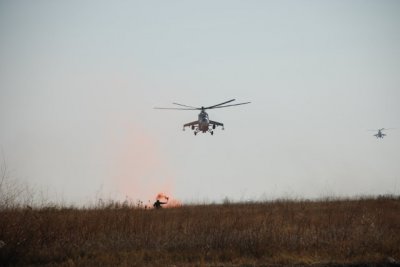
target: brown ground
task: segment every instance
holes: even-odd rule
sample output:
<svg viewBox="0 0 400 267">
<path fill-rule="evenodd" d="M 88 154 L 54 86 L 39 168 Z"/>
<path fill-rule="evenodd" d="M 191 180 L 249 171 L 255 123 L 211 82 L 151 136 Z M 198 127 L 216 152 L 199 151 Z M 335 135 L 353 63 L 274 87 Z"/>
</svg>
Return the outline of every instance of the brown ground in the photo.
<svg viewBox="0 0 400 267">
<path fill-rule="evenodd" d="M 88 209 L 50 207 L 37 209 L 21 208 L 8 209 L 0 211 L 0 238 L 5 244 L 0 250 L 0 266 L 12 265 L 65 266 L 233 266 L 396 266 L 400 257 L 400 197 L 381 197 L 376 198 L 349 200 L 294 201 L 284 200 L 262 203 L 246 203 L 215 205 L 194 205 L 158 210 L 147 210 L 128 205 L 115 204 Z"/>
</svg>

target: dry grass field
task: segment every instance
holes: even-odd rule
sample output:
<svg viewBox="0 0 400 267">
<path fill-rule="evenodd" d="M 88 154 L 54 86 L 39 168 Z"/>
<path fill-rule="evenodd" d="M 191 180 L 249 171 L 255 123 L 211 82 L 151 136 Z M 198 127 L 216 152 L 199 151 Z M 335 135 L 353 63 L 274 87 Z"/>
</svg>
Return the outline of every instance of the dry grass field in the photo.
<svg viewBox="0 0 400 267">
<path fill-rule="evenodd" d="M 353 266 L 396 266 L 395 260 L 400 260 L 400 197 L 385 197 L 350 199 L 328 199 L 315 201 L 297 200 L 281 200 L 259 203 L 230 203 L 218 205 L 192 205 L 156 210 L 150 210 L 127 204 L 112 203 L 90 208 L 45 207 L 39 208 L 3 208 L 0 212 L 0 239 L 3 243 L 0 249 L 0 266 L 13 266 L 285 266 L 289 265 L 336 266 L 348 265 Z"/>
</svg>

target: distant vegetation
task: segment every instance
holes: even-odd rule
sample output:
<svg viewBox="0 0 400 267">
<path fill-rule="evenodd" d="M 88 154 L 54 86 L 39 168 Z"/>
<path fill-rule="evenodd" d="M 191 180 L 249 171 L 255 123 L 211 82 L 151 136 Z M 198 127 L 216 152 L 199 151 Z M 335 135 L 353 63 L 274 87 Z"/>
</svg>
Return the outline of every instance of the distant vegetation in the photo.
<svg viewBox="0 0 400 267">
<path fill-rule="evenodd" d="M 328 199 L 316 201 L 296 200 L 279 200 L 262 203 L 229 203 L 218 205 L 194 205 L 156 210 L 149 210 L 133 204 L 113 202 L 105 203 L 89 208 L 70 208 L 59 206 L 45 206 L 38 208 L 15 206 L 2 206 L 0 213 L 0 266 L 14 265 L 81 266 L 248 266 L 258 265 L 321 264 L 376 263 L 395 266 L 394 262 L 400 259 L 400 197 L 386 197 L 351 199 Z"/>
</svg>

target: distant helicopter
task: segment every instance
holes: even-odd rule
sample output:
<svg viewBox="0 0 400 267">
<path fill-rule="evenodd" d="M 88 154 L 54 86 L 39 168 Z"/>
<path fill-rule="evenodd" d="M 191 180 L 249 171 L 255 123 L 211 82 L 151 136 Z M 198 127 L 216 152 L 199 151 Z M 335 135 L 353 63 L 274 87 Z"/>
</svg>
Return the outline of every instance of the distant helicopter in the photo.
<svg viewBox="0 0 400 267">
<path fill-rule="evenodd" d="M 204 111 L 208 109 L 221 108 L 242 105 L 252 103 L 250 102 L 246 102 L 234 104 L 226 105 L 225 104 L 235 101 L 235 99 L 231 99 L 231 100 L 218 104 L 206 107 L 195 107 L 181 104 L 177 103 L 172 103 L 175 105 L 181 106 L 185 108 L 171 108 L 155 107 L 155 109 L 179 110 L 201 110 L 198 116 L 198 120 L 184 124 L 182 129 L 185 130 L 185 127 L 190 127 L 194 131 L 194 135 L 197 135 L 198 132 L 202 132 L 204 133 L 208 132 L 212 135 L 214 134 L 214 130 L 217 126 L 221 126 L 224 131 L 224 124 L 222 123 L 210 120 L 208 114 Z"/>
<path fill-rule="evenodd" d="M 381 132 L 385 130 L 390 130 L 395 128 L 380 128 L 382 129 L 378 129 L 378 133 L 373 135 L 374 136 L 377 138 L 382 138 L 382 139 L 387 135 Z M 368 130 L 371 131 L 377 131 L 375 130 Z"/>
</svg>

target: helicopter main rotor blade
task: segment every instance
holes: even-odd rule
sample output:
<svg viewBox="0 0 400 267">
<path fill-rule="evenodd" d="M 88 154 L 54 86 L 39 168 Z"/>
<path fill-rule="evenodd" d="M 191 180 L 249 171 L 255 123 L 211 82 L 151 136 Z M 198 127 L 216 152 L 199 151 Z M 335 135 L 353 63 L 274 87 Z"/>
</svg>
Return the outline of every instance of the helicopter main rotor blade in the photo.
<svg viewBox="0 0 400 267">
<path fill-rule="evenodd" d="M 203 108 L 206 109 L 211 109 L 216 107 L 219 106 L 229 103 L 233 101 L 235 101 L 235 99 L 231 99 L 231 100 L 218 104 L 211 106 Z"/>
<path fill-rule="evenodd" d="M 170 110 L 200 110 L 197 108 L 170 108 L 158 107 L 154 107 L 154 109 Z"/>
<path fill-rule="evenodd" d="M 190 108 L 196 109 L 200 110 L 202 108 L 199 108 L 191 106 L 181 104 L 177 103 L 173 102 L 175 103 L 172 103 L 172 104 L 185 107 Z"/>
<path fill-rule="evenodd" d="M 379 129 L 369 129 L 366 131 L 376 131 L 374 132 L 379 131 L 393 130 L 397 128 L 381 128 Z"/>
<path fill-rule="evenodd" d="M 222 108 L 234 106 L 242 105 L 252 103 L 250 102 L 246 102 L 242 103 L 234 104 L 222 106 L 213 107 L 216 108 Z"/>
</svg>

